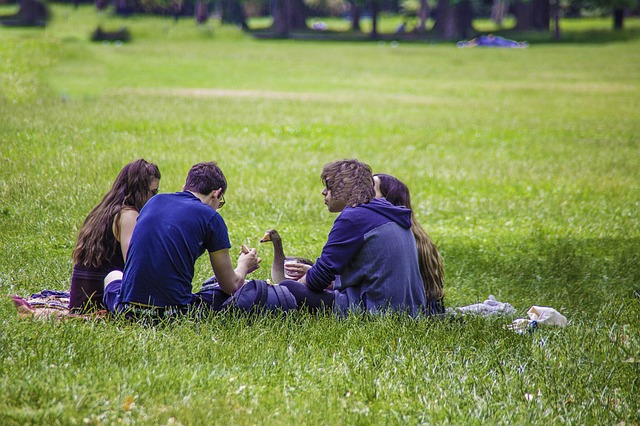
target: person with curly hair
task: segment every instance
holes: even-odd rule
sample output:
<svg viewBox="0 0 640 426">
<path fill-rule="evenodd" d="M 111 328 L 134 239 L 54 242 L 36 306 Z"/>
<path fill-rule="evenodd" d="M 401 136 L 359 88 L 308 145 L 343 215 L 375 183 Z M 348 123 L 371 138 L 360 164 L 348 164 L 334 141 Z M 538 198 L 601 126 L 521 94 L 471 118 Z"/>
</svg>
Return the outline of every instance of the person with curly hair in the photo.
<svg viewBox="0 0 640 426">
<path fill-rule="evenodd" d="M 330 212 L 339 213 L 330 232 L 321 254 L 313 266 L 299 264 L 286 266 L 289 273 L 300 276 L 297 281 L 285 280 L 280 284 L 286 286 L 295 297 L 299 307 L 305 307 L 313 311 L 329 307 L 341 315 L 356 312 L 378 313 L 392 311 L 405 312 L 413 316 L 427 313 L 426 296 L 420 273 L 416 243 L 411 230 L 411 209 L 395 206 L 383 198 L 375 198 L 374 182 L 370 166 L 357 160 L 343 160 L 325 164 L 321 174 L 324 202 Z"/>
<path fill-rule="evenodd" d="M 111 270 L 123 270 L 132 234 L 140 211 L 149 199 L 158 192 L 160 175 L 158 166 L 143 159 L 139 159 L 128 164 L 121 170 L 109 191 L 89 214 L 81 227 L 73 253 L 74 266 L 71 279 L 69 308 L 72 313 L 85 313 L 105 308 L 102 302 L 104 286 L 103 280 Z"/>
<path fill-rule="evenodd" d="M 411 210 L 411 227 L 417 246 L 420 271 L 427 298 L 428 309 L 430 313 L 444 314 L 444 293 L 443 289 L 444 269 L 444 262 L 436 246 L 424 229 L 417 220 L 412 208 L 409 189 L 402 181 L 388 174 L 374 174 L 374 187 L 377 198 L 383 198 L 397 206 L 403 206 Z"/>
</svg>

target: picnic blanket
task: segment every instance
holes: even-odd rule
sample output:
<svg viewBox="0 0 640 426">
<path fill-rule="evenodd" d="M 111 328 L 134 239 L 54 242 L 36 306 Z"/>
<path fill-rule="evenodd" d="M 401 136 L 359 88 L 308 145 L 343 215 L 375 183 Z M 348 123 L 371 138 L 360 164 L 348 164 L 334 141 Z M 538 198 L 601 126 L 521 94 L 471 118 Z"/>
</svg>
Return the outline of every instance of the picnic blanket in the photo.
<svg viewBox="0 0 640 426">
<path fill-rule="evenodd" d="M 16 295 L 10 296 L 15 306 L 20 317 L 42 319 L 61 319 L 68 318 L 89 319 L 104 318 L 107 314 L 106 309 L 89 314 L 79 314 L 71 313 L 69 309 L 70 293 L 65 291 L 48 290 L 44 290 L 39 293 L 33 294 L 26 298 Z"/>
</svg>

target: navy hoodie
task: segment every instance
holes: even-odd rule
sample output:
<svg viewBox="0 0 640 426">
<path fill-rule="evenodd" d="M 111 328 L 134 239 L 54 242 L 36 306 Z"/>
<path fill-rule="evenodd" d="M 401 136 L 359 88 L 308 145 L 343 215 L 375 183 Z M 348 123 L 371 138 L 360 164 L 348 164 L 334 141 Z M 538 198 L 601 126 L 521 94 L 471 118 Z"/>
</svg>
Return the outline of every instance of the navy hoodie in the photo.
<svg viewBox="0 0 640 426">
<path fill-rule="evenodd" d="M 324 289 L 334 282 L 335 300 L 335 311 L 345 314 L 350 310 L 376 312 L 387 309 L 407 311 L 414 315 L 424 311 L 426 304 L 426 297 L 419 269 L 416 245 L 411 229 L 411 210 L 393 205 L 383 198 L 353 207 L 346 207 L 336 218 L 320 257 L 307 273 L 307 287 L 316 290 Z"/>
</svg>

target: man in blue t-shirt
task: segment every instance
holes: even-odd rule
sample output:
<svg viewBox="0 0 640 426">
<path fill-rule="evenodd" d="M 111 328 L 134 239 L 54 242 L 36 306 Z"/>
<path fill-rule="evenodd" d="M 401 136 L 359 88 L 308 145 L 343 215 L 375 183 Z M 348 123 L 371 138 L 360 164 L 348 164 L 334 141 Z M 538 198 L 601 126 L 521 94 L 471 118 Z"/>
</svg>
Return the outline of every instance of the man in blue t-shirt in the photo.
<svg viewBox="0 0 640 426">
<path fill-rule="evenodd" d="M 225 222 L 217 211 L 223 206 L 227 182 L 220 168 L 213 162 L 195 164 L 189 172 L 182 192 L 156 195 L 150 199 L 140 212 L 131 240 L 123 275 L 111 274 L 105 280 L 105 291 L 104 302 L 110 312 L 132 312 L 149 310 L 167 316 L 167 312 L 185 312 L 194 305 L 212 305 L 211 294 L 203 299 L 203 294 L 192 294 L 192 282 L 196 260 L 208 250 L 213 271 L 223 292 L 230 296 L 244 284 L 246 275 L 257 269 L 261 260 L 257 255 L 256 248 L 241 254 L 234 270 L 229 252 L 231 246 Z"/>
</svg>

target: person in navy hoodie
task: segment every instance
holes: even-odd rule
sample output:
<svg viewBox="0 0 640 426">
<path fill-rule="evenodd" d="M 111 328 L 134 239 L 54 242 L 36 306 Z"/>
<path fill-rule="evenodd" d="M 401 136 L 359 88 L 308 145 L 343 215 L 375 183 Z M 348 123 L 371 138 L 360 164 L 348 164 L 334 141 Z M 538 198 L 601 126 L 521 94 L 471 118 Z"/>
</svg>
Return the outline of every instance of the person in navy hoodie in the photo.
<svg viewBox="0 0 640 426">
<path fill-rule="evenodd" d="M 321 176 L 324 187 L 322 192 L 325 204 L 330 212 L 339 214 L 333 225 L 321 254 L 313 266 L 303 265 L 288 265 L 288 272 L 300 276 L 297 281 L 285 280 L 281 284 L 289 289 L 296 299 L 299 308 L 305 307 L 312 311 L 328 308 L 343 316 L 351 312 L 364 312 L 375 313 L 393 311 L 402 311 L 414 316 L 426 313 L 426 296 L 420 273 L 416 244 L 411 229 L 411 210 L 400 206 L 395 206 L 383 198 L 375 198 L 374 182 L 370 166 L 357 160 L 343 160 L 325 164 Z"/>
</svg>

